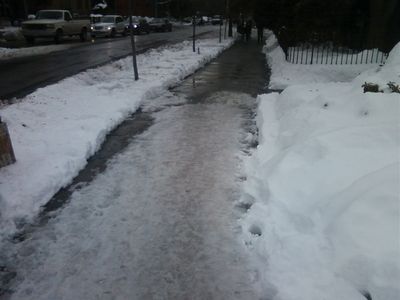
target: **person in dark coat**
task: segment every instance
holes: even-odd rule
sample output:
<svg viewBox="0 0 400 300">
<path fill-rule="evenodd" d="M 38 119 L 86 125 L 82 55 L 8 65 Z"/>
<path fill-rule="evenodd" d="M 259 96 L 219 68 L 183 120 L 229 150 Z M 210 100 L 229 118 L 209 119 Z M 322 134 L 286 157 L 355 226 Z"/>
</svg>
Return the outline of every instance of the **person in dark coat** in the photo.
<svg viewBox="0 0 400 300">
<path fill-rule="evenodd" d="M 263 44 L 264 36 L 263 38 L 264 30 L 264 26 L 263 22 L 259 21 L 257 22 L 256 23 L 258 40 L 258 44 Z"/>
<path fill-rule="evenodd" d="M 249 18 L 246 22 L 245 30 L 246 36 L 246 41 L 249 41 L 251 37 L 251 33 L 253 25 L 251 18 L 250 20 Z"/>
</svg>

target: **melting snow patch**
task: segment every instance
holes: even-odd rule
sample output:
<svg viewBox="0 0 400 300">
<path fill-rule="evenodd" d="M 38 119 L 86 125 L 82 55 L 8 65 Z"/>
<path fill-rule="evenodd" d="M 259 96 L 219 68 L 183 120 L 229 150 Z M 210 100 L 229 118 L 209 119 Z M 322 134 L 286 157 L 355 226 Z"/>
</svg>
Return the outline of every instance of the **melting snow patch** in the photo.
<svg viewBox="0 0 400 300">
<path fill-rule="evenodd" d="M 193 53 L 189 42 L 185 42 L 159 50 L 154 50 L 137 57 L 140 70 L 140 81 L 133 81 L 133 70 L 131 58 L 127 58 L 81 73 L 55 84 L 40 89 L 24 98 L 20 102 L 0 110 L 1 117 L 8 125 L 18 163 L 0 170 L 0 238 L 15 231 L 17 223 L 24 224 L 37 214 L 40 208 L 62 187 L 66 186 L 86 164 L 86 160 L 98 150 L 108 133 L 136 110 L 145 98 L 167 93 L 167 88 L 175 84 L 208 62 L 233 43 L 232 39 L 225 40 L 220 44 L 217 39 L 199 40 L 198 45 L 202 50 L 201 54 Z"/>
</svg>

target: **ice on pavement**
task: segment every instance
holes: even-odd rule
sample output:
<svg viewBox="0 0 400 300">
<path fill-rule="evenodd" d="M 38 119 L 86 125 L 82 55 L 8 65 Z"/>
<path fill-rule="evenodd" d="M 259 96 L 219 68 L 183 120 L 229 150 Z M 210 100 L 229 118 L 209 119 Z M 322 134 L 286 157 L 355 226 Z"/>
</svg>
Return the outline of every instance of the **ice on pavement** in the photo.
<svg viewBox="0 0 400 300">
<path fill-rule="evenodd" d="M 165 109 L 153 113 L 155 124 L 132 141 L 125 151 L 112 159 L 106 171 L 100 175 L 89 185 L 74 193 L 68 205 L 44 227 L 37 230 L 25 241 L 13 246 L 15 253 L 9 256 L 11 267 L 18 271 L 14 294 L 10 299 L 56 299 L 60 300 L 97 299 L 255 299 L 257 274 L 251 270 L 243 252 L 243 247 L 237 240 L 238 229 L 233 207 L 240 194 L 241 165 L 248 135 L 245 124 L 249 122 L 249 115 L 244 106 L 254 105 L 254 99 L 246 95 L 225 92 L 212 97 L 201 104 L 185 104 L 185 99 L 167 95 L 146 103 L 143 109 L 152 110 L 155 103 Z"/>
<path fill-rule="evenodd" d="M 225 39 L 220 44 L 216 38 L 198 40 L 197 44 L 201 50 L 200 54 L 193 53 L 191 43 L 187 41 L 153 50 L 137 56 L 140 75 L 140 81 L 133 81 L 132 58 L 128 57 L 100 67 L 86 71 L 49 86 L 39 89 L 18 102 L 0 109 L 0 115 L 7 124 L 11 135 L 17 162 L 0 170 L 0 245 L 4 238 L 16 231 L 18 226 L 32 221 L 39 211 L 41 206 L 47 203 L 59 189 L 68 185 L 71 181 L 86 164 L 88 159 L 99 149 L 107 134 L 138 108 L 143 100 L 149 97 L 166 93 L 167 88 L 174 85 L 214 58 L 233 43 L 233 39 Z"/>
</svg>

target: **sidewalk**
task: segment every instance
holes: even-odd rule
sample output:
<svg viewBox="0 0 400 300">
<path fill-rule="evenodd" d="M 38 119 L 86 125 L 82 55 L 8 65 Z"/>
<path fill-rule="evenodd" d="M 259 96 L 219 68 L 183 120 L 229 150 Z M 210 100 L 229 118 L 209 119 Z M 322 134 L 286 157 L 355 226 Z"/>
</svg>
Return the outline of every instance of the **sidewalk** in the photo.
<svg viewBox="0 0 400 300">
<path fill-rule="evenodd" d="M 42 206 L 62 187 L 68 185 L 71 181 L 86 164 L 87 160 L 98 150 L 109 132 L 135 111 L 144 99 L 164 93 L 168 87 L 174 86 L 184 78 L 203 66 L 232 44 L 233 40 L 228 39 L 219 44 L 217 39 L 200 40 L 198 44 L 202 54 L 192 53 L 191 42 L 185 42 L 162 49 L 153 50 L 137 57 L 140 70 L 140 80 L 134 83 L 131 57 L 94 69 L 92 69 L 38 90 L 24 98 L 21 102 L 11 105 L 0 110 L 1 117 L 8 125 L 15 152 L 17 163 L 0 170 L 0 236 L 1 240 L 27 222 L 31 222 Z"/>
<path fill-rule="evenodd" d="M 243 213 L 234 207 L 240 197 L 243 178 L 242 162 L 254 145 L 256 137 L 254 123 L 255 95 L 265 87 L 265 60 L 260 48 L 252 44 L 237 43 L 195 74 L 186 78 L 171 90 L 161 89 L 146 96 L 140 104 L 140 112 L 127 122 L 146 123 L 151 118 L 150 126 L 136 135 L 127 127 L 119 133 L 127 138 L 129 144 L 106 162 L 106 166 L 88 182 L 76 182 L 66 189 L 71 191 L 63 208 L 51 213 L 48 221 L 29 228 L 2 252 L 7 254 L 6 267 L 15 271 L 16 277 L 12 283 L 10 299 L 97 299 L 100 295 L 108 299 L 172 299 L 176 300 L 229 299 L 242 300 L 259 299 L 259 275 L 250 261 L 237 224 L 237 217 Z M 107 140 L 107 144 L 117 140 L 112 135 Z M 241 76 L 246 68 L 252 68 L 251 72 Z M 49 272 L 56 271 L 53 276 L 45 276 Z"/>
</svg>

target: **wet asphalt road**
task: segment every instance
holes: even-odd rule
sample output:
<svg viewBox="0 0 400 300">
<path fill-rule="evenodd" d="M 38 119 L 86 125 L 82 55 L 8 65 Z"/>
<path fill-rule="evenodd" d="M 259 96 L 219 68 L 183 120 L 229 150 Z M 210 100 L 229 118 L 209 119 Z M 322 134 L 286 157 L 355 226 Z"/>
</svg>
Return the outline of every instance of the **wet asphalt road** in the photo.
<svg viewBox="0 0 400 300">
<path fill-rule="evenodd" d="M 130 37 L 121 37 L 113 39 L 105 38 L 82 44 L 77 44 L 76 41 L 72 42 L 73 46 L 69 49 L 44 55 L 19 58 L 2 61 L 0 61 L 0 100 L 7 100 L 15 97 L 20 98 L 30 93 L 39 88 L 58 81 L 69 76 L 76 74 L 89 68 L 95 67 L 126 56 L 131 53 Z M 138 53 L 170 43 L 175 43 L 190 39 L 192 35 L 192 28 L 188 26 L 174 28 L 171 33 L 154 33 L 147 35 L 136 36 L 137 47 Z M 216 34 L 218 28 L 214 26 L 197 27 L 197 31 L 200 36 L 204 36 L 210 33 Z"/>
</svg>

